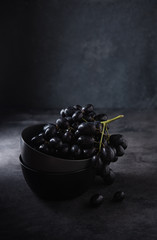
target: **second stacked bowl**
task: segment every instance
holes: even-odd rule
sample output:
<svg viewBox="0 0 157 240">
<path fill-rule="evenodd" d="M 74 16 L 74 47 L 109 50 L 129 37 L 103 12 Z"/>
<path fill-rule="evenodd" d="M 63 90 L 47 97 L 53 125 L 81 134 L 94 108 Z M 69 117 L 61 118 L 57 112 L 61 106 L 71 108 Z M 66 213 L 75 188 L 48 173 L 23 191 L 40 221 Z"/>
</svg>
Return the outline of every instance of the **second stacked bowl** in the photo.
<svg viewBox="0 0 157 240">
<path fill-rule="evenodd" d="M 75 197 L 81 194 L 87 190 L 90 186 L 95 176 L 95 172 L 93 168 L 92 169 L 91 159 L 74 160 L 66 159 L 59 158 L 42 153 L 35 149 L 31 145 L 31 138 L 35 135 L 39 133 L 43 128 L 44 124 L 39 124 L 37 125 L 33 125 L 26 128 L 22 131 L 20 144 L 21 148 L 20 162 L 25 179 L 30 188 L 39 196 L 46 198 L 57 199 L 65 199 Z"/>
</svg>

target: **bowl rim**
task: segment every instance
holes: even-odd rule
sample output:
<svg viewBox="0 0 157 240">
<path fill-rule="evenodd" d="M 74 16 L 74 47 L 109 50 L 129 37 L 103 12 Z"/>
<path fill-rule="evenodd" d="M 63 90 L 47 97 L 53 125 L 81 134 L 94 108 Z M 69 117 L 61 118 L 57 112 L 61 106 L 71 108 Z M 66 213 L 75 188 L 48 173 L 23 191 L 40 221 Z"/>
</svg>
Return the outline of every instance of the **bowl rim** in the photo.
<svg viewBox="0 0 157 240">
<path fill-rule="evenodd" d="M 45 171 L 34 169 L 30 167 L 23 163 L 23 161 L 21 155 L 19 157 L 20 164 L 23 165 L 21 166 L 28 170 L 35 173 L 45 175 L 45 174 L 48 175 L 58 175 L 56 176 L 63 175 L 67 175 L 79 173 L 90 169 L 91 168 L 93 167 L 84 168 L 79 170 L 78 170 L 67 172 L 59 172 Z"/>
<path fill-rule="evenodd" d="M 88 161 L 92 158 L 80 159 L 71 159 L 61 158 L 51 155 L 46 154 L 41 152 L 34 148 L 29 144 L 26 142 L 23 136 L 24 132 L 25 131 L 29 128 L 37 126 L 43 126 L 46 124 L 42 123 L 40 124 L 36 124 L 30 125 L 24 128 L 21 133 L 21 140 L 22 140 L 24 144 L 26 144 L 27 147 L 41 155 L 46 156 L 46 157 L 51 159 L 52 157 L 57 159 L 59 160 L 71 162 L 71 161 L 75 161 L 80 162 Z"/>
</svg>

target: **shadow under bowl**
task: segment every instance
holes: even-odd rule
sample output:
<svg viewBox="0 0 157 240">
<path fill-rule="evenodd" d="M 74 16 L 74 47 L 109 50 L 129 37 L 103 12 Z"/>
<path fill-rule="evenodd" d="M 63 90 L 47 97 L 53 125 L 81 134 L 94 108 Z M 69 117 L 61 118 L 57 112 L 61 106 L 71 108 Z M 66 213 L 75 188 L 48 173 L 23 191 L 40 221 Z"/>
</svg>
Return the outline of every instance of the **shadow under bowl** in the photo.
<svg viewBox="0 0 157 240">
<path fill-rule="evenodd" d="M 68 199 L 76 197 L 84 193 L 91 185 L 94 179 L 95 173 L 92 167 L 89 167 L 85 169 L 77 171 L 64 173 L 56 173 L 41 171 L 33 169 L 32 169 L 24 164 L 22 159 L 20 155 L 20 161 L 23 174 L 26 181 L 29 186 L 34 193 L 38 196 L 45 199 L 60 200 Z"/>
<path fill-rule="evenodd" d="M 91 159 L 72 160 L 59 158 L 40 152 L 32 147 L 31 144 L 31 138 L 40 133 L 43 129 L 44 124 L 40 124 L 36 125 L 33 125 L 26 128 L 22 131 L 20 144 L 22 161 L 25 164 L 30 168 L 42 171 L 59 172 L 59 173 L 64 172 L 78 171 L 84 169 L 85 169 L 91 166 Z"/>
</svg>

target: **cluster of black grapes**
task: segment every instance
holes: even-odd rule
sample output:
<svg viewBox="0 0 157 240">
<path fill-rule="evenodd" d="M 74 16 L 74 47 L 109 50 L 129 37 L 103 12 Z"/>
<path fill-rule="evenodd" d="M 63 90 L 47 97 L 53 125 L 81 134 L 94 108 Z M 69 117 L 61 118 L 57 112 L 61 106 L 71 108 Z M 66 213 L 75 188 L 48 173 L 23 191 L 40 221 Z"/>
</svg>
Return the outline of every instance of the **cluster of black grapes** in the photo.
<svg viewBox="0 0 157 240">
<path fill-rule="evenodd" d="M 119 134 L 109 136 L 108 131 L 108 125 L 106 124 L 104 129 L 105 120 L 107 121 L 107 114 L 95 114 L 94 108 L 92 104 L 88 104 L 82 108 L 80 105 L 71 106 L 61 110 L 60 113 L 60 117 L 57 119 L 55 124 L 46 124 L 43 129 L 38 135 L 33 137 L 31 140 L 32 147 L 46 154 L 58 157 L 60 158 L 76 160 L 79 159 L 85 159 L 92 158 L 92 163 L 96 170 L 98 174 L 102 176 L 106 182 L 112 182 L 114 175 L 111 169 L 108 167 L 111 162 L 117 161 L 118 157 L 122 156 L 127 146 L 127 143 L 123 136 Z"/>
</svg>

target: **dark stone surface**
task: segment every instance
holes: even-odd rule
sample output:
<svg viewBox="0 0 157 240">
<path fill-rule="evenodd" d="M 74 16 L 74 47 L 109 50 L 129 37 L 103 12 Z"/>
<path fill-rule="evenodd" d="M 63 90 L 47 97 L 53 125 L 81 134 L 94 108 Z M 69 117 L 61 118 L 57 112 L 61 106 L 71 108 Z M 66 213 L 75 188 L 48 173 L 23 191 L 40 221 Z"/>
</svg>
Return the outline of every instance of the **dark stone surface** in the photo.
<svg viewBox="0 0 157 240">
<path fill-rule="evenodd" d="M 1 18 L 1 36 L 0 43 L 1 49 L 0 62 L 1 66 L 0 77 L 0 107 L 7 108 L 32 108 L 36 109 L 47 108 L 57 108 L 75 103 L 85 104 L 91 101 L 96 107 L 117 108 L 157 108 L 157 102 L 156 94 L 157 90 L 157 70 L 156 66 L 157 58 L 157 0 L 151 0 L 57 0 L 37 0 L 33 1 L 27 0 L 6 1 L 2 0 L 0 4 Z"/>
<path fill-rule="evenodd" d="M 112 168 L 117 174 L 116 182 L 112 186 L 105 187 L 101 180 L 97 178 L 92 187 L 85 193 L 79 197 L 72 200 L 57 202 L 50 201 L 48 202 L 43 201 L 35 196 L 28 187 L 23 177 L 18 158 L 20 154 L 19 143 L 20 133 L 24 127 L 32 124 L 44 122 L 52 122 L 57 116 L 49 112 L 42 114 L 24 114 L 11 116 L 0 124 L 0 130 L 0 195 L 0 239 L 4 240 L 19 239 L 27 239 L 32 240 L 36 239 L 71 240 L 89 239 L 94 240 L 113 240 L 117 239 L 126 240 L 140 239 L 145 240 L 155 240 L 157 236 L 156 221 L 157 223 L 157 166 L 156 162 L 157 158 L 156 141 L 157 130 L 156 125 L 156 121 L 157 113 L 154 111 L 144 112 L 138 111 L 109 111 L 108 114 L 111 117 L 124 113 L 125 118 L 113 123 L 111 128 L 110 133 L 123 133 L 128 140 L 129 146 L 124 157 L 123 157 L 116 163 L 112 164 Z M 98 192 L 104 194 L 104 202 L 98 209 L 91 209 L 88 205 L 89 200 L 92 195 Z M 126 194 L 126 199 L 121 203 L 111 203 L 112 195 L 118 190 L 123 190 Z"/>
</svg>

